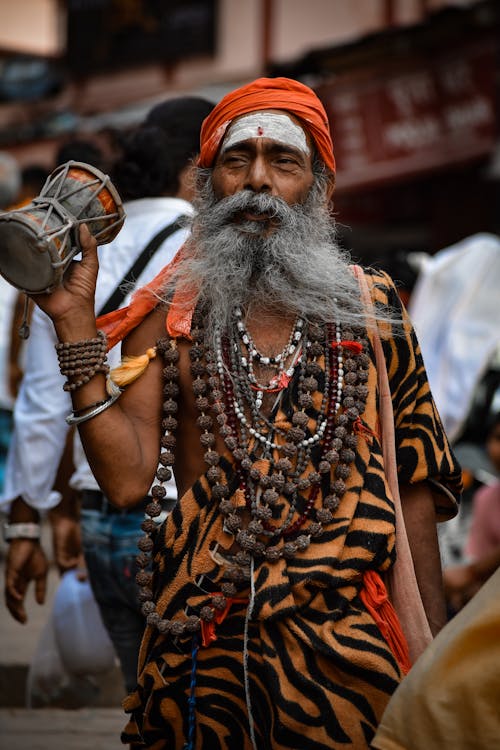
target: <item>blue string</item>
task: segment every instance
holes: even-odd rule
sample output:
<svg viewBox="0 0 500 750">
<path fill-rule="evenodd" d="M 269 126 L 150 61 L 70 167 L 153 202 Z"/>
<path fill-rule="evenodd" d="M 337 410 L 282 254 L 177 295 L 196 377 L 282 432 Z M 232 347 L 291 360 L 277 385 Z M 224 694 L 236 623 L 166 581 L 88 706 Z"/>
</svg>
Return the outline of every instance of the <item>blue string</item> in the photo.
<svg viewBox="0 0 500 750">
<path fill-rule="evenodd" d="M 199 648 L 199 643 L 198 636 L 194 634 L 192 644 L 192 651 L 191 655 L 192 659 L 192 663 L 190 689 L 190 696 L 188 700 L 189 711 L 188 718 L 188 731 L 187 742 L 183 745 L 183 750 L 194 750 L 194 746 L 196 723 L 196 716 L 195 712 L 196 706 L 196 682 L 197 660 L 197 656 Z"/>
</svg>

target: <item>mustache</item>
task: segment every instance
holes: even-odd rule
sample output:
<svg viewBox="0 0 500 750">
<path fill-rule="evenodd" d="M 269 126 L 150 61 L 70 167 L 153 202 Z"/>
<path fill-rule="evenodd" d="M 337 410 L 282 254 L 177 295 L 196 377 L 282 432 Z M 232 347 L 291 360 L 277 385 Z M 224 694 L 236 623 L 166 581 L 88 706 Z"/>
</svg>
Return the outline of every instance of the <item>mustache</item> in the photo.
<svg viewBox="0 0 500 750">
<path fill-rule="evenodd" d="M 210 205 L 210 213 L 213 223 L 220 226 L 232 223 L 243 214 L 247 212 L 258 215 L 265 215 L 266 219 L 284 223 L 292 217 L 297 207 L 291 207 L 283 198 L 262 193 L 255 193 L 249 190 L 244 190 L 218 200 Z"/>
<path fill-rule="evenodd" d="M 334 221 L 326 203 L 326 181 L 318 174 L 304 202 L 289 205 L 283 198 L 246 189 L 218 200 L 215 194 L 210 172 L 200 170 L 197 194 L 194 201 L 195 211 L 187 244 L 188 250 L 177 266 L 163 293 L 166 300 L 176 291 L 179 305 L 188 307 L 199 302 L 204 307 L 206 343 L 215 351 L 218 330 L 230 330 L 234 323 L 234 309 L 236 305 L 244 311 L 259 310 L 264 314 L 272 310 L 285 310 L 310 320 L 337 321 L 350 326 L 364 324 L 364 312 L 360 307 L 357 281 L 349 269 L 349 258 L 337 242 Z M 255 225 L 274 221 L 276 225 L 273 231 L 265 234 Z M 245 212 L 257 219 L 245 218 Z M 264 223 L 258 214 L 264 214 Z"/>
</svg>

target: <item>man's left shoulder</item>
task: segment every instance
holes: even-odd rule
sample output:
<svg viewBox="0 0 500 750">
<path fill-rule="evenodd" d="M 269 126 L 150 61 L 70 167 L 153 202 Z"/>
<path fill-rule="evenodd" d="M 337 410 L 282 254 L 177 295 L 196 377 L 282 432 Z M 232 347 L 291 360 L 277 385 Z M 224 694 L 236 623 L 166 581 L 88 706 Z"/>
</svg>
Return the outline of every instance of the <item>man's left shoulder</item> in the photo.
<svg viewBox="0 0 500 750">
<path fill-rule="evenodd" d="M 361 266 L 363 272 L 372 296 L 373 300 L 378 302 L 387 304 L 395 289 L 395 285 L 388 273 L 380 269 Z"/>
</svg>

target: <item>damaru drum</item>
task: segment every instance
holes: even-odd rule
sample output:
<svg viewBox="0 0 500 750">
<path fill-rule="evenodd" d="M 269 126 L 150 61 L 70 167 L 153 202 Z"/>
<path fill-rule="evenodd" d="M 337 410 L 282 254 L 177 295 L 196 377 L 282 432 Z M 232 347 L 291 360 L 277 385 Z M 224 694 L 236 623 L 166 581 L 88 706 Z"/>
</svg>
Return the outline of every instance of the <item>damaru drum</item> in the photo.
<svg viewBox="0 0 500 750">
<path fill-rule="evenodd" d="M 121 199 L 109 177 L 91 165 L 71 161 L 60 166 L 50 175 L 40 193 L 31 203 L 19 209 L 0 213 L 0 272 L 12 285 L 29 294 L 34 294 L 53 291 L 61 282 L 64 274 L 73 258 L 80 252 L 78 225 L 85 222 L 98 244 L 107 244 L 118 234 L 125 217 Z"/>
</svg>

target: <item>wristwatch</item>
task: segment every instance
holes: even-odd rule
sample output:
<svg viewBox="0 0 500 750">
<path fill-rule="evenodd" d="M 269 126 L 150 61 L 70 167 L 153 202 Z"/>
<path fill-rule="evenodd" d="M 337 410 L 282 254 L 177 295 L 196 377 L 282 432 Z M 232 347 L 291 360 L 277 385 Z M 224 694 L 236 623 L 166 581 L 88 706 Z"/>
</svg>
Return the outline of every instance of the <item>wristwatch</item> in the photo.
<svg viewBox="0 0 500 750">
<path fill-rule="evenodd" d="M 5 523 L 3 528 L 4 530 L 4 540 L 8 542 L 14 539 L 20 539 L 39 540 L 41 536 L 41 529 L 40 524 L 31 522 L 24 522 L 22 523 Z"/>
</svg>

